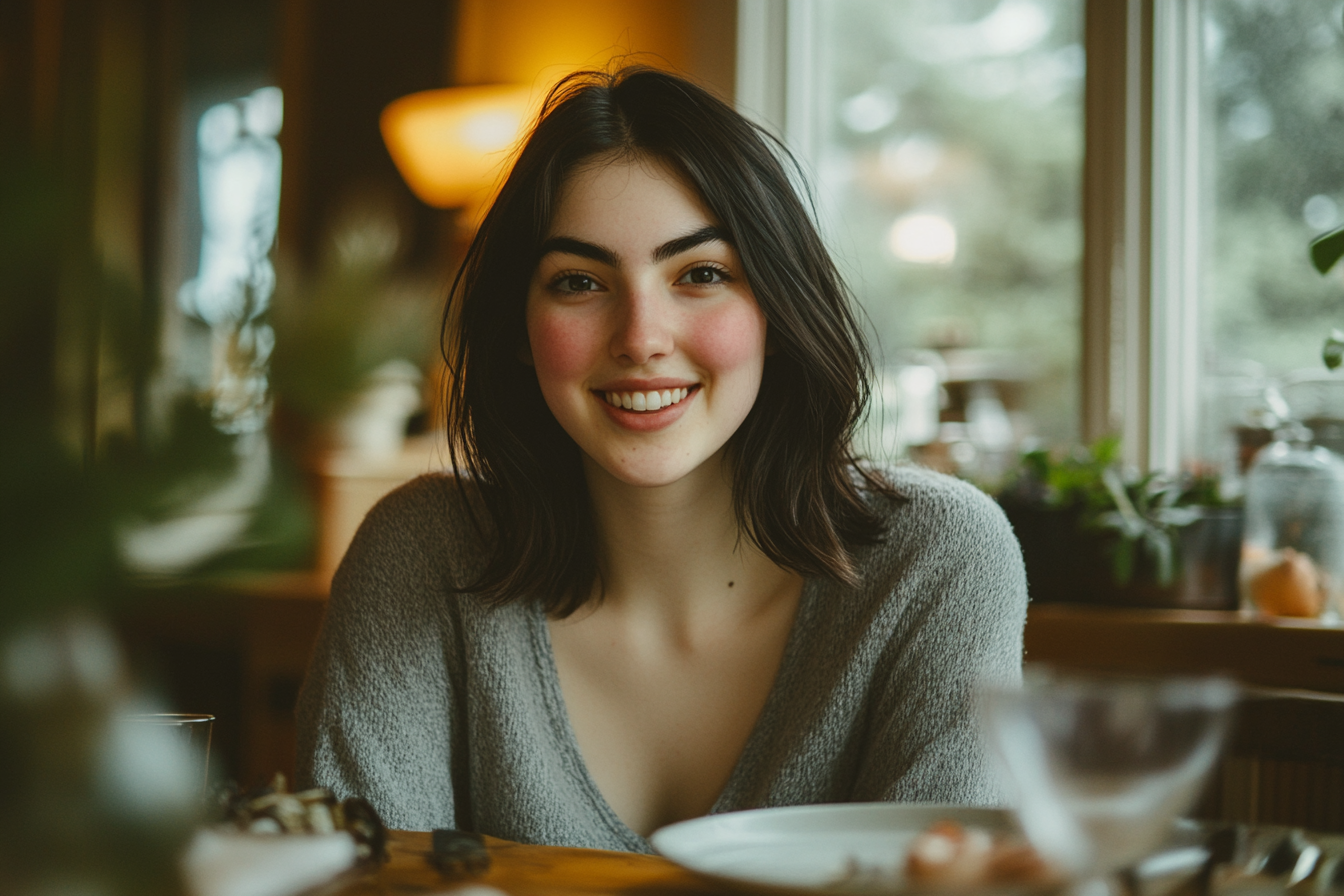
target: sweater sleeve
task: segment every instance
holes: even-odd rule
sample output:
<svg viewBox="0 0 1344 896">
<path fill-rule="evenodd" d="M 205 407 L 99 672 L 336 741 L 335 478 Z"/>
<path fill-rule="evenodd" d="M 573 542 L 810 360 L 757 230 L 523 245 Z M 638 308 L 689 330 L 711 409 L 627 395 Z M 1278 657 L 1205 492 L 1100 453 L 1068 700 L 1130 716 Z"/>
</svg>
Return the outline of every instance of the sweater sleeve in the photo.
<svg viewBox="0 0 1344 896">
<path fill-rule="evenodd" d="M 456 826 L 454 792 L 455 734 L 461 735 L 451 670 L 459 664 L 448 579 L 449 540 L 444 525 L 445 479 L 426 476 L 390 494 L 368 514 L 337 571 L 323 624 L 298 704 L 298 778 L 301 786 L 326 786 L 341 798 L 356 794 L 369 800 L 391 828 L 419 830 Z"/>
<path fill-rule="evenodd" d="M 898 619 L 878 665 L 869 701 L 868 739 L 853 795 L 854 800 L 922 801 L 1000 806 L 1006 802 L 981 732 L 976 706 L 976 694 L 982 687 L 1020 685 L 1027 592 L 1020 547 L 998 505 L 974 488 L 939 477 L 944 484 L 916 495 L 906 511 L 907 530 L 892 532 L 891 605 Z"/>
</svg>

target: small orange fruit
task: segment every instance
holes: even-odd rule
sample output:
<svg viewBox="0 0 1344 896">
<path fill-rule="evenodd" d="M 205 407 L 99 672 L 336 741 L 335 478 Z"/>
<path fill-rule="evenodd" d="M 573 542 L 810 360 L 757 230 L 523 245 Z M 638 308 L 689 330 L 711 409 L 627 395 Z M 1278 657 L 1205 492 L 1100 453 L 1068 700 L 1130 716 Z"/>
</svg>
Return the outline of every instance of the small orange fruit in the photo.
<svg viewBox="0 0 1344 896">
<path fill-rule="evenodd" d="M 1290 548 L 1283 548 L 1280 561 L 1253 574 L 1248 583 L 1250 595 L 1255 605 L 1260 611 L 1272 615 L 1296 617 L 1318 617 L 1324 606 L 1325 597 L 1319 574 L 1309 555 Z"/>
</svg>

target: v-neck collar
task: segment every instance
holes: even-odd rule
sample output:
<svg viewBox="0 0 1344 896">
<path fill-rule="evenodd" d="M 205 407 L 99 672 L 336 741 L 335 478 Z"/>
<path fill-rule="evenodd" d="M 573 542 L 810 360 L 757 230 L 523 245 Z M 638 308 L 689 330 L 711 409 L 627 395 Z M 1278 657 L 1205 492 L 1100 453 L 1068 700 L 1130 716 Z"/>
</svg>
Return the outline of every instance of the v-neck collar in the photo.
<svg viewBox="0 0 1344 896">
<path fill-rule="evenodd" d="M 581 784 L 590 802 L 614 834 L 636 852 L 653 853 L 649 841 L 627 825 L 610 805 L 590 773 L 571 723 L 561 687 L 546 615 L 540 604 L 534 604 L 528 618 L 542 682 L 541 689 L 559 739 L 559 746 L 572 768 L 577 769 Z M 741 786 L 741 781 L 755 754 L 761 750 L 762 720 L 770 715 L 774 705 L 785 698 L 780 688 L 803 649 L 812 607 L 818 587 L 818 580 L 809 578 L 804 581 L 781 660 L 770 689 L 749 735 L 723 789 L 709 810 L 710 815 L 730 811 L 729 804 Z"/>
</svg>

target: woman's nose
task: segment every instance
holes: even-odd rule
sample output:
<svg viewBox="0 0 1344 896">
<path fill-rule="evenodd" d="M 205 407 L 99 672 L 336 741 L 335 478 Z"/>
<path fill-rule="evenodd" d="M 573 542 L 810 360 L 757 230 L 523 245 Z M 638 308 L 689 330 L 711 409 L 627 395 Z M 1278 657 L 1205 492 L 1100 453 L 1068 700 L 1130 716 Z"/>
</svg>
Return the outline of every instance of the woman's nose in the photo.
<svg viewBox="0 0 1344 896">
<path fill-rule="evenodd" d="M 634 364 L 643 364 L 656 357 L 670 353 L 673 347 L 673 334 L 670 310 L 664 297 L 657 295 L 655 291 L 633 290 L 621 298 L 611 342 L 611 351 L 614 357 L 625 359 Z"/>
</svg>

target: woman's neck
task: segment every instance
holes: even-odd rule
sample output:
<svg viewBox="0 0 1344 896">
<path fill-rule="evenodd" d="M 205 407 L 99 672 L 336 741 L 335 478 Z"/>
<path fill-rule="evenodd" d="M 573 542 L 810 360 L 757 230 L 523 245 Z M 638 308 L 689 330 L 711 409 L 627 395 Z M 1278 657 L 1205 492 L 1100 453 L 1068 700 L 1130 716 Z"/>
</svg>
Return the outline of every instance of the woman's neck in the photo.
<svg viewBox="0 0 1344 896">
<path fill-rule="evenodd" d="M 730 475 L 720 453 L 691 474 L 670 485 L 652 488 L 631 486 L 614 478 L 594 462 L 585 464 L 597 530 L 599 563 L 603 572 L 604 606 L 627 614 L 655 614 L 674 627 L 703 623 L 707 616 L 754 614 L 773 604 L 782 592 L 795 594 L 800 583 L 798 575 L 777 566 L 740 531 L 734 508 Z"/>
</svg>

